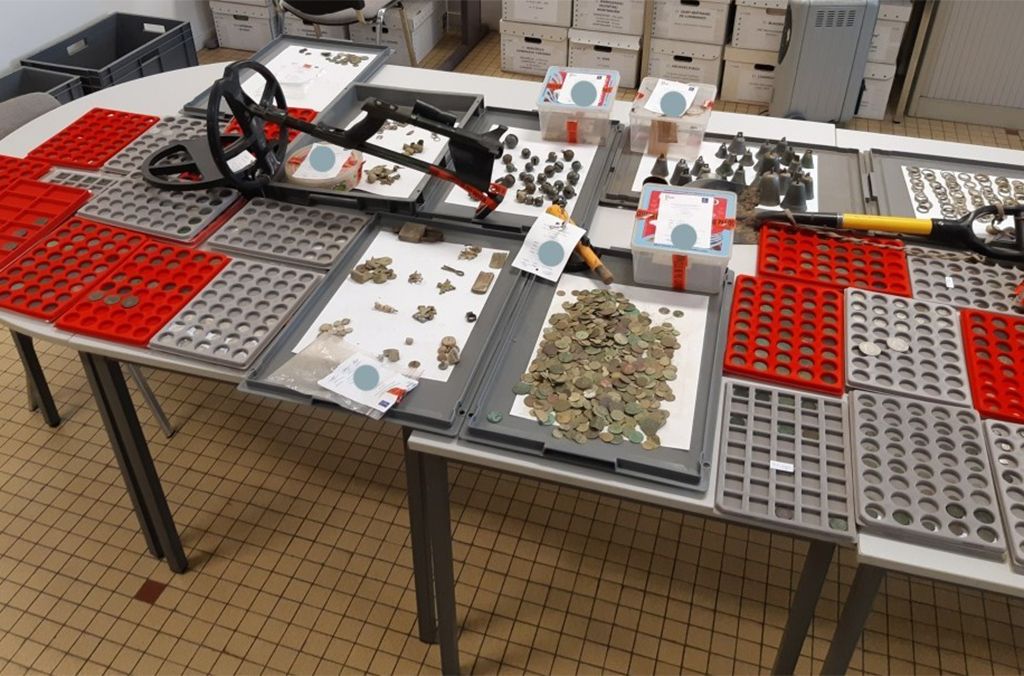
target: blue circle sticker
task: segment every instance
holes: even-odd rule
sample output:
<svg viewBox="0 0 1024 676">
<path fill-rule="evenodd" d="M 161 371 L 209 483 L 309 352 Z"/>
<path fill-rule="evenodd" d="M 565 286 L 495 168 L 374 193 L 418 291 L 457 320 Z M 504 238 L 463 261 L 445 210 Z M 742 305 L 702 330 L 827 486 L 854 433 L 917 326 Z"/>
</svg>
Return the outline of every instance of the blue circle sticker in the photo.
<svg viewBox="0 0 1024 676">
<path fill-rule="evenodd" d="M 573 103 L 578 106 L 584 107 L 588 107 L 593 105 L 597 99 L 598 93 L 594 84 L 588 81 L 580 81 L 573 85 L 570 93 Z"/>
<path fill-rule="evenodd" d="M 361 365 L 355 371 L 353 375 L 353 381 L 357 388 L 364 391 L 370 391 L 377 387 L 380 381 L 380 375 L 378 370 L 374 367 L 370 365 Z"/>
<path fill-rule="evenodd" d="M 563 246 L 559 243 L 550 239 L 539 246 L 538 251 L 538 258 L 542 264 L 553 267 L 561 263 L 565 257 L 565 252 Z"/>
<path fill-rule="evenodd" d="M 320 145 L 312 149 L 308 158 L 311 166 L 315 171 L 324 172 L 330 171 L 334 166 L 336 161 L 335 153 L 327 146 Z"/>
<path fill-rule="evenodd" d="M 673 246 L 680 249 L 691 249 L 695 246 L 697 239 L 697 232 L 693 227 L 687 224 L 679 224 L 672 230 L 671 239 Z"/>
<path fill-rule="evenodd" d="M 684 96 L 678 91 L 671 91 L 666 93 L 661 97 L 660 104 L 661 110 L 663 115 L 673 117 L 678 117 L 683 115 L 686 109 L 686 101 Z"/>
</svg>

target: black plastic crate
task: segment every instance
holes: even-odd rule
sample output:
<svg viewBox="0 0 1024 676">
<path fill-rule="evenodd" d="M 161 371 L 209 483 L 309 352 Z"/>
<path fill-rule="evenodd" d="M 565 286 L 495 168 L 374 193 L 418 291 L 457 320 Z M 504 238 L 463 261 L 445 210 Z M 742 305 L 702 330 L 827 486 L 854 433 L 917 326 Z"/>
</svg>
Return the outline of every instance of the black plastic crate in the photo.
<svg viewBox="0 0 1024 676">
<path fill-rule="evenodd" d="M 189 22 L 121 13 L 114 13 L 82 30 L 22 60 L 22 65 L 80 76 L 85 93 L 154 74 L 199 64 Z"/>
<path fill-rule="evenodd" d="M 67 103 L 84 95 L 82 83 L 78 76 L 35 68 L 25 67 L 19 67 L 0 77 L 0 101 L 5 101 L 21 95 L 36 92 L 49 93 L 61 103 Z"/>
</svg>

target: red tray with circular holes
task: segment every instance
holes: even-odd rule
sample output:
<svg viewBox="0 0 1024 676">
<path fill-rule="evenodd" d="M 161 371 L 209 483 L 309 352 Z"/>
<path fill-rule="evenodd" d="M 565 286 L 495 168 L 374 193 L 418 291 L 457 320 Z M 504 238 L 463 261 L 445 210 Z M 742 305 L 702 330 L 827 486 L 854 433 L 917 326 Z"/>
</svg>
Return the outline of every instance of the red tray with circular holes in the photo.
<svg viewBox="0 0 1024 676">
<path fill-rule="evenodd" d="M 726 372 L 841 396 L 844 389 L 844 295 L 840 289 L 790 280 L 767 277 L 737 276 L 735 284 L 724 364 Z"/>
<path fill-rule="evenodd" d="M 965 353 L 974 406 L 983 416 L 1024 424 L 1024 318 L 970 309 L 960 310 Z"/>
<path fill-rule="evenodd" d="M 227 256 L 151 240 L 130 254 L 61 315 L 57 319 L 56 326 L 61 329 L 109 340 L 143 346 L 225 267 L 230 260 Z"/>
<path fill-rule="evenodd" d="M 15 181 L 20 178 L 39 179 L 50 171 L 51 167 L 50 163 L 42 160 L 27 158 L 18 158 L 4 155 L 0 155 L 0 192 L 4 191 Z"/>
<path fill-rule="evenodd" d="M 101 108 L 94 108 L 33 150 L 29 154 L 30 158 L 48 161 L 55 165 L 91 169 L 99 169 L 114 155 L 159 121 L 159 117 Z"/>
<path fill-rule="evenodd" d="M 45 320 L 52 320 L 97 283 L 116 265 L 145 243 L 153 241 L 144 235 L 76 217 L 72 217 L 31 244 L 0 273 L 0 307 Z"/>
<path fill-rule="evenodd" d="M 850 235 L 810 228 L 771 223 L 763 226 L 760 232 L 758 254 L 758 274 L 795 279 L 840 288 L 852 287 L 910 297 L 912 289 L 903 242 L 895 238 Z"/>
<path fill-rule="evenodd" d="M 26 179 L 18 179 L 9 185 L 6 190 L 0 191 L 0 268 L 4 265 L 27 244 L 71 215 L 89 199 L 90 193 L 83 189 Z"/>
<path fill-rule="evenodd" d="M 317 111 L 311 109 L 287 107 L 288 115 L 305 121 L 310 122 L 318 115 Z M 267 139 L 274 140 L 278 138 L 280 133 L 279 127 L 276 123 L 270 122 L 265 122 L 264 132 Z M 241 128 L 236 119 L 233 117 L 223 132 L 226 134 L 241 134 Z M 289 129 L 288 142 L 293 141 L 301 131 L 294 129 Z"/>
</svg>

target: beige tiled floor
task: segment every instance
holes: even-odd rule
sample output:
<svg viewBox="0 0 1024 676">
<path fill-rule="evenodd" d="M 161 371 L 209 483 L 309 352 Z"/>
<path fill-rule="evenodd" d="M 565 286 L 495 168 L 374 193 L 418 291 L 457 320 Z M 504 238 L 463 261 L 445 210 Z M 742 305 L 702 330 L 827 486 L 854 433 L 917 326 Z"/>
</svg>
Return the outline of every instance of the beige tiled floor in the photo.
<svg viewBox="0 0 1024 676">
<path fill-rule="evenodd" d="M 154 371 L 150 380 L 180 431 L 167 441 L 144 408 L 140 414 L 193 569 L 178 577 L 148 556 L 75 353 L 40 343 L 40 355 L 66 422 L 54 431 L 25 409 L 21 368 L 6 333 L 0 350 L 0 548 L 0 673 L 242 673 L 437 672 L 438 652 L 417 640 L 400 434 L 398 428 L 339 413 L 304 410 L 241 394 L 228 385 Z M 451 471 L 456 570 L 463 669 L 477 673 L 752 673 L 769 669 L 806 546 L 796 540 L 564 487 L 453 465 Z M 891 573 L 852 663 L 856 672 L 1020 673 L 1024 667 L 1024 601 Z M 831 571 L 799 670 L 818 671 L 852 572 L 853 556 L 844 550 Z M 965 134 L 1009 147 L 1011 135 L 972 126 Z M 168 585 L 152 603 L 133 598 L 147 580 Z"/>
</svg>

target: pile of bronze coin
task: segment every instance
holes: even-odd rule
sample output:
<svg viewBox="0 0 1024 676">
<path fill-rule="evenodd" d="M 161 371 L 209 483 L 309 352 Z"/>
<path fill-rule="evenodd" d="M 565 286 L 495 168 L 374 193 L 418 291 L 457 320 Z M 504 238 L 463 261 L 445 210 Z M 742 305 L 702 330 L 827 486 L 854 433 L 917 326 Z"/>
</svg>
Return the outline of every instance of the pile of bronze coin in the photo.
<svg viewBox="0 0 1024 676">
<path fill-rule="evenodd" d="M 550 317 L 537 353 L 528 370 L 513 388 L 515 394 L 526 395 L 525 402 L 540 423 L 552 426 L 552 435 L 582 444 L 596 439 L 613 444 L 628 442 L 641 444 L 644 449 L 653 450 L 662 445 L 657 433 L 666 423 L 668 412 L 661 408 L 661 402 L 675 400 L 669 382 L 678 376 L 672 361 L 679 344 L 677 330 L 669 323 L 654 324 L 650 315 L 639 310 L 624 294 L 605 290 L 572 291 L 575 300 L 563 303 L 563 311 Z"/>
</svg>

